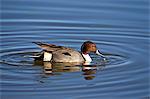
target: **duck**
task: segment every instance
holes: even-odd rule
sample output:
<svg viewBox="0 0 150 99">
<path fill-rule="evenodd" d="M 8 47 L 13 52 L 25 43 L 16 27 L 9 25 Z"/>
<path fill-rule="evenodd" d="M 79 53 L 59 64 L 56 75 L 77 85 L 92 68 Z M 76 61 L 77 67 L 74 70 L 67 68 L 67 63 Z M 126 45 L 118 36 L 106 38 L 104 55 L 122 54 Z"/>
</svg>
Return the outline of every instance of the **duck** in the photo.
<svg viewBox="0 0 150 99">
<path fill-rule="evenodd" d="M 41 59 L 45 62 L 56 62 L 54 63 L 60 62 L 58 63 L 71 62 L 77 63 L 90 62 L 88 63 L 92 62 L 92 59 L 89 54 L 92 53 L 94 53 L 103 57 L 104 57 L 97 48 L 95 43 L 91 41 L 86 41 L 84 42 L 83 43 L 81 47 L 81 51 L 78 51 L 72 48 L 64 47 L 65 46 L 60 46 L 52 44 L 45 43 L 39 42 L 32 42 L 39 46 L 39 47 L 43 49 L 42 50 L 38 55 L 33 55 L 33 58 L 37 59 Z"/>
</svg>

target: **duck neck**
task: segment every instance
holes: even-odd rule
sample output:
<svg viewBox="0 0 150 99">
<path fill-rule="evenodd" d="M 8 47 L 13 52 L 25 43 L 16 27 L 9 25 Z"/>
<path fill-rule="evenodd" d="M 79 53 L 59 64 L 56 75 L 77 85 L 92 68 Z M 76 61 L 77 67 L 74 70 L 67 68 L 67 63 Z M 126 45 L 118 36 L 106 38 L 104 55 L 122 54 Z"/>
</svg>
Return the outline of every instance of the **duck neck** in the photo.
<svg viewBox="0 0 150 99">
<path fill-rule="evenodd" d="M 86 62 L 91 62 L 92 60 L 89 54 L 88 53 L 84 54 L 86 53 L 82 53 L 82 55 L 84 58 Z"/>
</svg>

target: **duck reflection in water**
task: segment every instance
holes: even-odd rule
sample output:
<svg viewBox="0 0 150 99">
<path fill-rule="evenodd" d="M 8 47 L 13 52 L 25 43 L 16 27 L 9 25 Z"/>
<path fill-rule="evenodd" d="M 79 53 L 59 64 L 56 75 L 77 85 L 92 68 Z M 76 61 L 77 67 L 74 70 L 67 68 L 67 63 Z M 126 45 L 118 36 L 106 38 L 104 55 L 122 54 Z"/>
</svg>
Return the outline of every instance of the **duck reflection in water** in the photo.
<svg viewBox="0 0 150 99">
<path fill-rule="evenodd" d="M 93 80 L 91 79 L 95 78 L 96 71 L 100 69 L 103 69 L 104 67 L 104 65 L 99 66 L 93 65 L 87 65 L 87 62 L 86 64 L 70 63 L 58 63 L 44 62 L 39 60 L 35 60 L 34 65 L 38 65 L 43 66 L 43 73 L 46 75 L 50 76 L 57 75 L 61 75 L 61 73 L 68 72 L 83 72 L 82 75 L 83 76 L 85 80 Z"/>
<path fill-rule="evenodd" d="M 88 80 L 93 80 L 91 79 L 95 78 L 95 77 L 94 73 L 95 75 L 98 68 L 96 67 L 98 66 L 90 65 L 85 65 L 82 67 L 82 71 L 85 79 Z"/>
</svg>

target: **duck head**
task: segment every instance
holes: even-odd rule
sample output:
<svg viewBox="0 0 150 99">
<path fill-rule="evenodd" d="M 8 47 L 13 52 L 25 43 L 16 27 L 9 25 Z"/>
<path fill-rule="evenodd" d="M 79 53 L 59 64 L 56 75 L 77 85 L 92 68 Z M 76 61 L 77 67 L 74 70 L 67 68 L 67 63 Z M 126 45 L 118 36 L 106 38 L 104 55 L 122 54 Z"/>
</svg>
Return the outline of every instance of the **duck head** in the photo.
<svg viewBox="0 0 150 99">
<path fill-rule="evenodd" d="M 86 61 L 91 62 L 92 60 L 89 55 L 89 53 L 93 52 L 94 53 L 97 55 L 99 55 L 104 59 L 102 60 L 106 60 L 105 56 L 103 54 L 102 55 L 98 49 L 97 50 L 96 44 L 90 41 L 87 41 L 83 43 L 81 47 L 81 50 L 82 54 Z"/>
<path fill-rule="evenodd" d="M 92 52 L 98 54 L 99 54 L 99 50 L 97 49 L 96 44 L 90 41 L 87 41 L 83 43 L 81 47 L 81 52 L 84 54 L 88 54 Z"/>
</svg>

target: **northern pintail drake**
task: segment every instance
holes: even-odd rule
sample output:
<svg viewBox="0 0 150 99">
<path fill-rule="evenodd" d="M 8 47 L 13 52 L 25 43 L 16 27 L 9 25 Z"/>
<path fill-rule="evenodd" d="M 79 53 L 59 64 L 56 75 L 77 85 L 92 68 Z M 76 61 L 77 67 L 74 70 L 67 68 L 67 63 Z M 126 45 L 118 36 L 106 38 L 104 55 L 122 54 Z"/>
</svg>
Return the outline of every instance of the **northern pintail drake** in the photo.
<svg viewBox="0 0 150 99">
<path fill-rule="evenodd" d="M 32 42 L 40 46 L 43 50 L 42 53 L 41 51 L 39 55 L 32 56 L 36 59 L 42 59 L 44 61 L 59 62 L 76 62 L 80 63 L 87 62 L 91 62 L 92 60 L 89 54 L 90 53 L 92 52 L 99 55 L 103 56 L 99 51 L 96 46 L 96 44 L 90 41 L 87 41 L 83 43 L 81 47 L 81 52 L 74 50 L 76 49 L 68 48 L 63 46 L 59 46 L 51 44 L 48 44 L 40 42 Z"/>
</svg>

